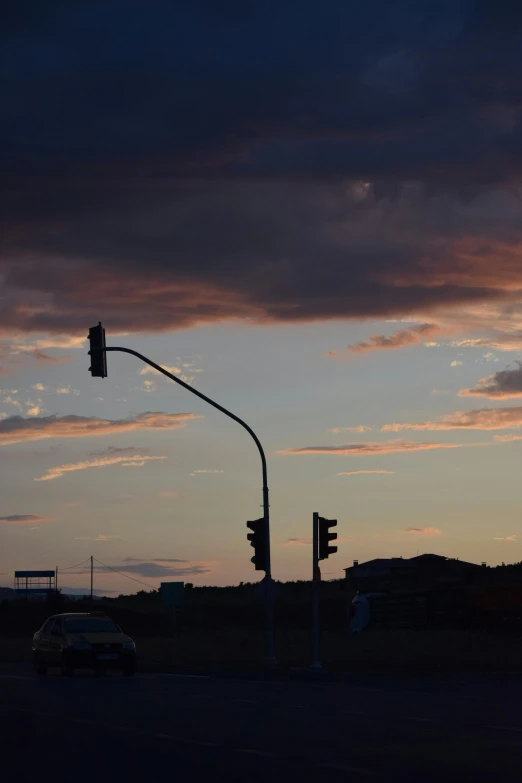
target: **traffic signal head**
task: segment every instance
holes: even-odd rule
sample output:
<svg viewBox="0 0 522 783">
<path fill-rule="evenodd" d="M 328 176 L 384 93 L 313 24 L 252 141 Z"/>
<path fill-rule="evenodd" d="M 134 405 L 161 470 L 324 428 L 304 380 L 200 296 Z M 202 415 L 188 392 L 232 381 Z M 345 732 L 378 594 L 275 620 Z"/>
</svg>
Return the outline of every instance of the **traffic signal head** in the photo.
<svg viewBox="0 0 522 783">
<path fill-rule="evenodd" d="M 98 325 L 90 328 L 88 337 L 90 345 L 89 355 L 91 356 L 91 365 L 89 369 L 93 377 L 99 377 L 103 378 L 107 376 L 107 372 L 106 353 L 104 349 L 106 344 L 105 341 L 105 330 L 100 322 Z"/>
<path fill-rule="evenodd" d="M 330 546 L 329 542 L 337 539 L 337 533 L 329 532 L 330 528 L 337 526 L 337 520 L 330 520 L 320 517 L 318 518 L 319 525 L 319 560 L 327 559 L 330 554 L 335 554 L 337 551 L 337 546 Z"/>
<path fill-rule="evenodd" d="M 253 532 L 247 534 L 247 538 L 255 549 L 255 553 L 251 560 L 255 565 L 256 570 L 266 570 L 266 554 L 267 556 L 265 522 L 264 518 L 246 522 L 248 528 Z"/>
</svg>

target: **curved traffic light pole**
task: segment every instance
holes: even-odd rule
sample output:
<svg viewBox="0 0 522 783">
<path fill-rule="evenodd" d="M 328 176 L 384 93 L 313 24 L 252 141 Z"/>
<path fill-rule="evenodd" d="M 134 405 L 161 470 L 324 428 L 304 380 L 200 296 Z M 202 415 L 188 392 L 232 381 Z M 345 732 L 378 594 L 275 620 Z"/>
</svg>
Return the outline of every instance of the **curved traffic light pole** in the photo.
<svg viewBox="0 0 522 783">
<path fill-rule="evenodd" d="M 265 454 L 259 439 L 249 425 L 237 416 L 191 386 L 135 350 L 122 347 L 104 347 L 94 348 L 88 353 L 90 354 L 112 351 L 124 352 L 135 356 L 159 372 L 188 390 L 240 424 L 250 435 L 256 444 L 261 458 L 263 486 L 262 492 L 263 496 L 263 514 L 265 526 L 266 550 L 266 559 L 265 578 L 261 581 L 265 582 L 265 602 L 266 614 L 265 623 L 266 645 L 266 663 L 271 665 L 276 663 L 274 648 L 273 617 L 273 582 L 271 574 L 270 539 L 269 504 L 269 493 L 267 481 L 267 467 Z"/>
</svg>

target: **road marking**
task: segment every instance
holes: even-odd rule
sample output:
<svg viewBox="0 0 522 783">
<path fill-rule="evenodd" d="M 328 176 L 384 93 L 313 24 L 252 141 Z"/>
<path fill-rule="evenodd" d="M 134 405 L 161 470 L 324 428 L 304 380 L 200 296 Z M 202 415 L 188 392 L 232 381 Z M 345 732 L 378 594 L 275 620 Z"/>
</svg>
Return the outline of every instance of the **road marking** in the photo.
<svg viewBox="0 0 522 783">
<path fill-rule="evenodd" d="M 222 747 L 222 743 L 206 741 L 198 741 L 175 735 L 147 731 L 136 727 L 123 725 L 101 723 L 97 721 L 75 717 L 35 711 L 28 708 L 12 707 L 0 703 L 0 708 L 22 713 L 28 713 L 40 717 L 56 718 L 72 722 L 71 723 L 92 725 L 99 729 L 105 730 L 110 729 L 117 731 L 131 733 L 163 740 L 169 740 L 177 742 L 211 748 L 218 748 Z M 269 755 L 260 751 L 250 750 L 241 751 L 261 755 Z"/>
<path fill-rule="evenodd" d="M 326 763 L 318 765 L 321 768 L 327 768 L 339 770 L 353 774 L 366 775 L 370 775 L 374 774 L 372 771 L 367 769 L 354 767 L 350 765 L 346 765 L 331 763 Z"/>
<path fill-rule="evenodd" d="M 208 680 L 212 678 L 208 675 L 196 675 L 190 674 L 168 673 L 160 673 L 154 676 L 159 677 L 179 678 L 194 679 L 203 679 Z"/>
<path fill-rule="evenodd" d="M 0 674 L 0 678 L 2 679 L 23 680 L 33 680 L 34 678 L 29 676 L 17 675 L 4 674 Z"/>
<path fill-rule="evenodd" d="M 424 692 L 414 691 L 401 691 L 402 694 L 412 695 L 427 696 L 431 696 L 435 695 L 436 696 L 440 694 L 436 693 Z"/>
<path fill-rule="evenodd" d="M 257 704 L 258 702 L 254 700 L 244 699 L 239 699 L 235 698 L 237 699 L 231 699 L 232 702 L 240 703 Z"/>
<path fill-rule="evenodd" d="M 522 733 L 522 727 L 503 726 L 495 725 L 486 726 L 487 729 L 506 731 L 516 732 L 518 733 Z"/>
<path fill-rule="evenodd" d="M 248 754 L 255 755 L 263 757 L 268 757 L 272 758 L 273 754 L 266 752 L 254 749 L 238 749 L 238 752 Z"/>
<path fill-rule="evenodd" d="M 386 692 L 386 689 L 380 688 L 375 688 L 360 686 L 355 686 L 355 689 L 360 690 L 371 692 L 381 693 Z M 392 691 L 388 691 L 393 695 L 396 695 L 396 693 Z"/>
</svg>

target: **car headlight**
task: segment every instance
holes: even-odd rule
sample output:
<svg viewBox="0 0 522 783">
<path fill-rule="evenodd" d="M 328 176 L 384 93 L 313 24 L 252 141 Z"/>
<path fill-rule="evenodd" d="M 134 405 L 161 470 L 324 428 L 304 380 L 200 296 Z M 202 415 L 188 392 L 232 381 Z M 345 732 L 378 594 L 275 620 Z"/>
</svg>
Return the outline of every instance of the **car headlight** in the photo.
<svg viewBox="0 0 522 783">
<path fill-rule="evenodd" d="M 135 648 L 135 643 L 131 640 L 124 643 L 123 642 L 122 649 L 127 650 L 134 650 Z"/>
<path fill-rule="evenodd" d="M 73 642 L 67 645 L 67 649 L 77 651 L 84 651 L 91 650 L 92 648 L 90 644 L 86 642 Z"/>
</svg>

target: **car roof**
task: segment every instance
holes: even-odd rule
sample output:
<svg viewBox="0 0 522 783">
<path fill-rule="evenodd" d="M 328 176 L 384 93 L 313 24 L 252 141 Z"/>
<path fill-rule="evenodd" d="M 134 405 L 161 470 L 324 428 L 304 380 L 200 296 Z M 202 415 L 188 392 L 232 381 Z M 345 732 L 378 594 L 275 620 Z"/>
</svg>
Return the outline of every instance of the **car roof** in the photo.
<svg viewBox="0 0 522 783">
<path fill-rule="evenodd" d="M 70 618 L 80 618 L 93 617 L 94 619 L 102 617 L 106 617 L 106 615 L 89 613 L 62 613 L 60 614 L 56 614 L 47 619 Z"/>
</svg>

